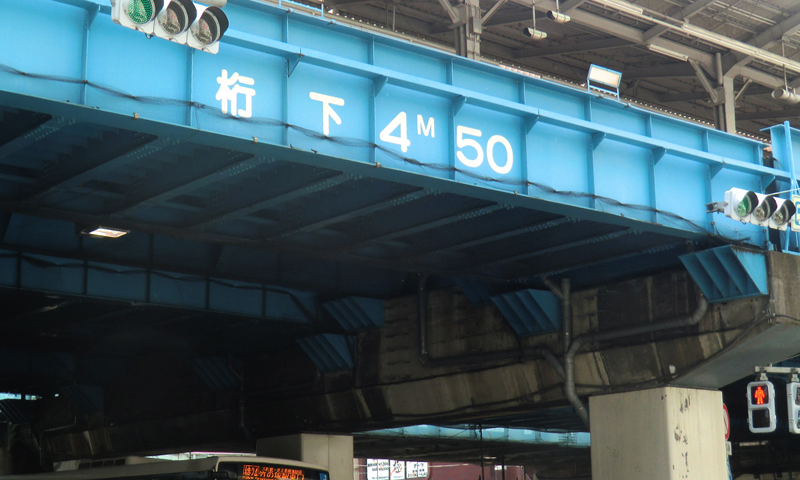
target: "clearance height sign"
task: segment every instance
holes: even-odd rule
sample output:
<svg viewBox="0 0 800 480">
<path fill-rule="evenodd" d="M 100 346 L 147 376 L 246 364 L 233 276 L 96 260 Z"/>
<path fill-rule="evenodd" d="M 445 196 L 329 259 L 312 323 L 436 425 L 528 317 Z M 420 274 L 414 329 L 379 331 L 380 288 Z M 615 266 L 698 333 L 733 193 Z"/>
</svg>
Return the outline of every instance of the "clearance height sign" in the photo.
<svg viewBox="0 0 800 480">
<path fill-rule="evenodd" d="M 367 459 L 367 480 L 394 480 L 417 479 L 425 479 L 428 475 L 428 462 L 410 462 L 382 459 Z"/>
</svg>

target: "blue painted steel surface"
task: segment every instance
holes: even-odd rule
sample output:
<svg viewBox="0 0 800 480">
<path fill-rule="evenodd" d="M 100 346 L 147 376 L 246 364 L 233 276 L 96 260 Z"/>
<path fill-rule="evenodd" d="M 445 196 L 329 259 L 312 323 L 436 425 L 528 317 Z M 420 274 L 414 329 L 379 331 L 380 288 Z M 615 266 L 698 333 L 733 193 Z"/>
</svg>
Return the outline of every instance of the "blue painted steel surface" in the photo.
<svg viewBox="0 0 800 480">
<path fill-rule="evenodd" d="M 68 256 L 40 255 L 0 249 L 0 287 L 15 288 L 53 293 L 147 303 L 191 309 L 207 310 L 225 313 L 309 324 L 316 312 L 316 297 L 313 293 L 210 276 L 203 276 L 99 262 L 80 260 Z"/>
<path fill-rule="evenodd" d="M 519 337 L 524 337 L 546 333 L 558 330 L 561 325 L 561 305 L 557 297 L 549 291 L 527 289 L 500 295 L 491 296 L 491 300 L 500 311 L 503 316 Z"/>
<path fill-rule="evenodd" d="M 707 299 L 711 303 L 769 294 L 767 276 L 766 258 L 763 252 L 748 250 L 732 246 L 725 246 L 681 256 L 680 259 Z"/>
<path fill-rule="evenodd" d="M 483 429 L 465 426 L 461 428 L 455 427 L 442 427 L 430 425 L 416 425 L 416 426 L 359 432 L 355 433 L 356 436 L 374 436 L 436 438 L 452 440 L 461 440 L 495 442 L 528 444 L 535 445 L 555 445 L 577 447 L 581 448 L 590 446 L 590 434 L 581 432 L 563 434 L 526 429 L 493 427 Z"/>
<path fill-rule="evenodd" d="M 297 342 L 302 349 L 314 363 L 321 372 L 332 372 L 353 369 L 354 362 L 350 344 L 350 338 L 344 335 L 330 334 L 326 333 L 308 337 L 297 339 Z"/>
<path fill-rule="evenodd" d="M 294 13 L 289 10 L 249 0 L 231 0 L 225 10 L 232 23 L 218 55 L 207 55 L 117 26 L 110 21 L 108 4 L 99 0 L 5 0 L 0 7 L 0 39 L 5 45 L 26 37 L 23 48 L 7 49 L 0 55 L 2 88 L 0 102 L 10 107 L 34 109 L 64 118 L 35 131 L 35 138 L 64 128 L 64 122 L 79 120 L 132 129 L 176 141 L 219 146 L 267 159 L 279 155 L 288 162 L 330 168 L 348 175 L 391 179 L 402 183 L 585 219 L 688 238 L 715 233 L 763 246 L 766 232 L 754 226 L 734 226 L 723 219 L 713 225 L 703 206 L 733 186 L 762 191 L 762 179 L 792 180 L 787 168 L 765 168 L 761 163 L 762 144 L 551 82 L 339 25 L 334 21 Z M 121 215 L 173 195 L 154 188 L 120 211 Z M 212 171 L 194 178 L 196 182 L 212 181 Z M 159 213 L 150 208 L 148 221 L 156 221 Z M 18 75 L 19 71 L 48 76 L 44 78 Z"/>
<path fill-rule="evenodd" d="M 347 333 L 354 333 L 368 329 L 375 328 L 380 328 L 384 326 L 385 319 L 384 310 L 384 301 L 380 299 L 376 299 L 360 297 L 348 297 L 324 303 L 321 305 L 328 311 Z"/>
<path fill-rule="evenodd" d="M 769 131 L 772 141 L 772 154 L 781 168 L 786 169 L 790 172 L 790 180 L 777 179 L 775 191 L 782 192 L 778 196 L 791 200 L 793 195 L 798 195 L 797 170 L 795 163 L 796 152 L 800 154 L 800 130 L 791 127 L 788 120 L 782 125 L 777 125 L 763 130 Z M 795 229 L 800 230 L 800 215 L 796 215 L 791 221 L 791 229 L 781 233 L 783 240 L 782 244 L 787 251 L 797 252 L 800 247 L 800 234 Z M 800 202 L 795 202 L 795 207 L 800 207 Z"/>
</svg>

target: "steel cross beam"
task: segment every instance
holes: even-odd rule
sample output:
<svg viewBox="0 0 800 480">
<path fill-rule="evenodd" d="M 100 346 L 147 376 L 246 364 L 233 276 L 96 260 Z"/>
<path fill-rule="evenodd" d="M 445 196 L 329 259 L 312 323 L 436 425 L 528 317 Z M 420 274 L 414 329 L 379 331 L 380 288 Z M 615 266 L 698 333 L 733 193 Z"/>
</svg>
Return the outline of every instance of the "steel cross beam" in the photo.
<svg viewBox="0 0 800 480">
<path fill-rule="evenodd" d="M 699 13 L 709 5 L 713 4 L 717 0 L 696 0 L 691 3 L 679 11 L 677 17 L 681 20 L 685 21 L 696 14 Z M 657 37 L 669 30 L 665 25 L 655 25 L 644 32 L 643 37 L 643 41 L 648 41 L 653 38 Z"/>
<path fill-rule="evenodd" d="M 463 220 L 493 213 L 506 207 L 502 205 L 489 205 L 491 206 L 482 207 L 459 213 L 411 227 L 395 231 L 385 234 L 340 247 L 335 250 L 337 252 L 351 252 L 368 245 L 395 239 L 437 228 L 455 223 Z"/>
<path fill-rule="evenodd" d="M 54 117 L 21 136 L 0 146 L 0 159 L 10 156 L 39 141 L 75 123 L 75 121 L 59 117 Z"/>
<path fill-rule="evenodd" d="M 266 209 L 322 190 L 332 188 L 353 178 L 352 176 L 345 174 L 341 174 L 320 180 L 315 181 L 297 189 L 254 203 L 247 203 L 244 205 L 227 210 L 200 223 L 196 223 L 189 226 L 193 229 L 198 230 L 205 230 L 219 223 L 227 221 Z"/>
<path fill-rule="evenodd" d="M 332 225 L 359 217 L 376 213 L 380 211 L 427 197 L 434 194 L 434 192 L 426 189 L 421 189 L 416 191 L 398 196 L 367 206 L 341 214 L 332 216 L 318 221 L 284 231 L 263 239 L 264 243 L 295 235 L 302 233 L 307 233 L 328 227 Z"/>
<path fill-rule="evenodd" d="M 166 137 L 164 138 L 154 138 L 149 142 L 121 155 L 115 157 L 81 171 L 70 174 L 36 193 L 29 194 L 28 201 L 32 201 L 43 198 L 56 193 L 69 190 L 91 179 L 96 178 L 117 168 L 127 165 L 156 154 L 163 150 L 180 143 L 179 139 Z"/>
<path fill-rule="evenodd" d="M 571 222 L 576 222 L 568 218 L 562 218 L 553 220 L 547 221 L 524 227 L 510 230 L 492 235 L 468 241 L 452 244 L 432 250 L 427 250 L 415 253 L 414 255 L 403 257 L 403 261 L 407 261 L 437 252 L 444 251 L 456 251 L 474 247 L 528 233 L 546 230 L 552 228 Z"/>
</svg>

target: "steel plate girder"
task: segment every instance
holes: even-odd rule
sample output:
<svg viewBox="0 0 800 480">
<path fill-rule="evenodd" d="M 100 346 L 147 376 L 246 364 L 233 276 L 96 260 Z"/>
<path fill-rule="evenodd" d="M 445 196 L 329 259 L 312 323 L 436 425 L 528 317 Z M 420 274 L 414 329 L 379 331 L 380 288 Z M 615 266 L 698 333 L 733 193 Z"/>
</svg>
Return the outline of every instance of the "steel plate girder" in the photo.
<svg viewBox="0 0 800 480">
<path fill-rule="evenodd" d="M 235 27 L 227 32 L 221 53 L 214 57 L 157 39 L 150 40 L 110 22 L 104 2 L 74 0 L 70 5 L 104 5 L 89 31 L 82 27 L 81 14 L 54 0 L 34 0 L 52 13 L 76 20 L 72 28 L 52 34 L 73 35 L 57 55 L 88 67 L 85 103 L 99 108 L 81 109 L 82 90 L 58 80 L 79 75 L 70 62 L 54 62 L 52 54 L 32 44 L 21 53 L 3 52 L 0 62 L 16 69 L 52 75 L 55 79 L 21 83 L 8 68 L 0 73 L 6 93 L 0 97 L 7 105 L 39 110 L 100 123 L 112 118 L 112 123 L 161 136 L 185 136 L 188 128 L 197 132 L 191 142 L 225 147 L 262 158 L 277 154 L 288 160 L 445 191 L 465 193 L 507 205 L 515 205 L 692 238 L 711 233 L 711 223 L 704 206 L 732 186 L 761 190 L 762 176 L 790 180 L 788 171 L 761 166 L 759 143 L 531 77 L 338 25 L 334 22 L 298 15 L 287 16 L 286 10 L 245 0 L 235 0 L 227 9 Z M 219 106 L 221 72 L 253 77 L 256 93 L 252 98 L 252 121 L 212 111 Z M 763 230 L 726 227 L 724 219 L 716 225 L 718 231 L 762 245 Z M 27 12 L 1 30 L 11 39 L 40 19 Z M 110 61 L 110 55 L 123 46 L 141 53 L 124 65 Z M 0 7 L 12 14 L 28 2 L 13 0 Z M 122 95 L 108 95 L 111 90 L 149 98 L 147 103 Z M 209 223 L 246 214 L 245 206 Z M 155 71 L 154 66 L 170 64 L 175 68 Z M 70 48 L 84 43 L 87 36 L 89 48 Z M 312 50 L 309 43 L 329 51 Z M 241 105 L 246 95 L 237 93 Z"/>
</svg>

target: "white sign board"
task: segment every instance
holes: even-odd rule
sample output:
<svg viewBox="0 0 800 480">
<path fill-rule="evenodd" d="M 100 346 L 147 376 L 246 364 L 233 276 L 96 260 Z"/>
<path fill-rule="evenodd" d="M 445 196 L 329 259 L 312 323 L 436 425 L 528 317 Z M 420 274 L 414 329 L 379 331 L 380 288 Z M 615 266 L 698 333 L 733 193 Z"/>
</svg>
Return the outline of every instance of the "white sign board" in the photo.
<svg viewBox="0 0 800 480">
<path fill-rule="evenodd" d="M 403 461 L 390 460 L 390 480 L 405 480 L 405 462 Z"/>
<path fill-rule="evenodd" d="M 406 469 L 406 478 L 410 479 L 417 478 L 423 478 L 423 479 L 428 477 L 428 462 L 407 462 Z"/>
<path fill-rule="evenodd" d="M 793 194 L 791 198 L 792 202 L 796 208 L 798 213 L 791 219 L 790 226 L 792 231 L 800 231 L 800 195 Z"/>
<path fill-rule="evenodd" d="M 367 459 L 367 480 L 377 480 L 378 472 L 378 464 L 376 459 Z"/>
</svg>

